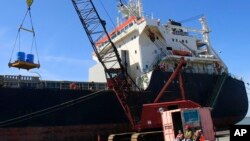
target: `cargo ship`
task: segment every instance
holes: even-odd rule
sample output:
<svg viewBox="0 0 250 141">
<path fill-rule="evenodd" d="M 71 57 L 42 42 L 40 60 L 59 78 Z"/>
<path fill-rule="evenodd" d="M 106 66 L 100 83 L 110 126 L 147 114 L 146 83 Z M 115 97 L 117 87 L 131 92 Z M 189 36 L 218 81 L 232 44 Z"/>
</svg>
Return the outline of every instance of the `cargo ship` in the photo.
<svg viewBox="0 0 250 141">
<path fill-rule="evenodd" d="M 209 29 L 206 20 L 204 16 L 200 17 L 201 29 L 186 27 L 179 22 L 172 20 L 162 23 L 159 19 L 149 18 L 144 16 L 141 0 L 131 0 L 127 5 L 121 4 L 119 11 L 123 14 L 124 19 L 117 23 L 117 27 L 113 30 L 108 35 L 117 48 L 127 72 L 130 74 L 131 78 L 139 88 L 132 88 L 127 96 L 127 104 L 138 122 L 143 114 L 143 105 L 153 103 L 164 86 L 168 83 L 167 89 L 164 89 L 163 95 L 157 102 L 168 102 L 184 100 L 188 100 L 204 107 L 211 107 L 213 120 L 216 130 L 221 130 L 228 129 L 230 125 L 235 124 L 243 119 L 247 113 L 248 109 L 248 101 L 247 94 L 244 82 L 230 74 L 226 65 L 213 48 L 209 39 Z M 89 82 L 54 81 L 48 80 L 40 80 L 39 77 L 30 76 L 0 75 L 0 140 L 8 141 L 12 140 L 19 141 L 47 141 L 51 140 L 55 141 L 106 140 L 109 134 L 133 131 L 128 118 L 114 91 L 109 89 L 106 83 L 106 77 L 102 64 L 99 62 L 97 54 L 93 53 L 93 58 L 98 63 L 89 69 Z M 95 44 L 98 48 L 98 53 L 104 51 L 111 47 L 107 36 L 103 36 Z M 172 77 L 178 67 L 181 60 L 185 60 L 185 65 L 179 68 L 179 77 Z M 178 109 L 178 104 L 162 108 L 173 109 Z M 149 127 L 153 121 L 147 120 Z M 76 3 L 81 1 L 75 0 L 71 0 Z"/>
</svg>

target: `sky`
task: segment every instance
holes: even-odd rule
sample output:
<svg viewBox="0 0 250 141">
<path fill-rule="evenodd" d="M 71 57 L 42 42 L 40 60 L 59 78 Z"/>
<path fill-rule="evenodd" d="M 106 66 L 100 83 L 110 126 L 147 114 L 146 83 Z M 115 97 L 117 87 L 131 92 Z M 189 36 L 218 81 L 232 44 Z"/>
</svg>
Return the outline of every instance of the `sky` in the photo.
<svg viewBox="0 0 250 141">
<path fill-rule="evenodd" d="M 7 64 L 10 60 L 15 61 L 18 49 L 17 45 L 11 58 L 11 56 L 17 34 L 18 29 L 27 9 L 26 0 L 0 0 L 0 75 L 31 75 L 35 76 L 40 75 L 42 80 L 59 80 L 84 81 L 88 81 L 88 69 L 95 64 L 91 57 L 92 49 L 83 28 L 70 0 L 35 0 L 31 8 L 33 24 L 36 34 L 36 39 L 38 52 L 38 56 L 41 68 L 28 71 L 9 68 Z M 161 19 L 161 23 L 166 23 L 168 19 L 173 19 L 177 21 L 182 21 L 201 14 L 205 15 L 209 26 L 212 32 L 210 34 L 211 42 L 214 49 L 219 52 L 221 57 L 229 68 L 229 72 L 239 78 L 242 78 L 246 83 L 250 81 L 250 67 L 249 63 L 250 59 L 250 15 L 250 1 L 244 0 L 177 0 L 142 0 L 145 14 L 152 16 L 157 19 Z M 117 8 L 117 0 L 93 0 L 102 18 L 107 21 L 107 27 L 110 31 L 113 27 L 110 18 L 114 24 L 118 15 Z M 32 37 L 27 33 L 22 32 L 20 38 L 21 41 L 20 50 L 29 53 L 31 46 Z M 29 27 L 29 18 L 26 18 L 24 26 Z M 183 23 L 183 25 L 191 25 L 195 22 L 192 21 Z M 246 85 L 249 93 L 250 86 Z M 104 8 L 107 10 L 108 15 L 105 13 Z M 104 7 L 99 3 L 103 3 Z M 36 60 L 37 62 L 37 56 L 35 55 Z"/>
</svg>

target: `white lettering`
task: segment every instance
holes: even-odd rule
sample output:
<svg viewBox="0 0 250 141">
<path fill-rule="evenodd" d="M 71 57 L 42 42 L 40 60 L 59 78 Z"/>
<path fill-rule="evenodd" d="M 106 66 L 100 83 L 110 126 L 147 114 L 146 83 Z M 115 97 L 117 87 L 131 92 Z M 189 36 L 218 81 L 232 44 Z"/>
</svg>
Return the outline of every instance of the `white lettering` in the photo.
<svg viewBox="0 0 250 141">
<path fill-rule="evenodd" d="M 239 133 L 239 129 L 236 129 L 235 134 L 234 132 L 234 136 L 241 136 L 240 131 Z"/>
<path fill-rule="evenodd" d="M 247 133 L 247 130 L 245 129 L 241 129 L 241 133 L 243 134 L 240 135 L 244 136 L 242 135 Z"/>
<path fill-rule="evenodd" d="M 245 129 L 240 129 L 242 130 L 236 129 L 234 135 L 235 136 L 242 136 L 247 133 L 247 130 Z"/>
</svg>

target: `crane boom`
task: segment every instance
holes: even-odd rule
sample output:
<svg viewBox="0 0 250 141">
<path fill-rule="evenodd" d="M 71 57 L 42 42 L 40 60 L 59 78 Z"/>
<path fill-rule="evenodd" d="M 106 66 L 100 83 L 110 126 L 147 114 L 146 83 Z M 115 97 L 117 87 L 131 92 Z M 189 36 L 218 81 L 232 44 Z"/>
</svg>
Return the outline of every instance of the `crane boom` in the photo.
<svg viewBox="0 0 250 141">
<path fill-rule="evenodd" d="M 131 86 L 128 82 L 129 79 L 136 87 L 135 83 L 128 73 L 123 65 L 118 51 L 115 45 L 112 41 L 109 35 L 105 26 L 106 22 L 101 18 L 96 9 L 92 1 L 93 0 L 71 0 L 80 20 L 85 31 L 91 44 L 96 56 L 103 67 L 106 74 L 107 81 L 108 87 L 113 89 L 124 111 L 133 127 L 135 126 L 135 119 L 132 113 L 128 104 L 127 97 L 127 91 Z M 101 39 L 105 37 L 108 39 L 104 47 L 97 46 L 102 44 Z"/>
<path fill-rule="evenodd" d="M 122 67 L 121 60 L 118 52 L 116 48 L 111 48 L 101 51 L 103 53 L 99 53 L 100 51 L 100 49 L 97 48 L 96 44 L 104 35 L 108 35 L 108 33 L 105 26 L 106 24 L 106 22 L 100 18 L 100 17 L 92 1 L 93 0 L 72 0 L 72 2 L 77 13 L 84 29 L 86 33 L 94 51 L 97 58 L 104 68 L 105 72 L 107 72 L 108 68 L 106 64 L 108 61 L 110 64 L 110 59 L 107 57 L 112 55 L 106 55 L 109 53 L 115 53 L 116 59 L 117 59 L 115 63 L 119 62 L 119 67 Z M 107 36 L 109 39 L 109 45 L 110 43 L 112 44 L 111 40 L 109 36 Z M 110 50 L 113 49 L 112 51 Z"/>
</svg>

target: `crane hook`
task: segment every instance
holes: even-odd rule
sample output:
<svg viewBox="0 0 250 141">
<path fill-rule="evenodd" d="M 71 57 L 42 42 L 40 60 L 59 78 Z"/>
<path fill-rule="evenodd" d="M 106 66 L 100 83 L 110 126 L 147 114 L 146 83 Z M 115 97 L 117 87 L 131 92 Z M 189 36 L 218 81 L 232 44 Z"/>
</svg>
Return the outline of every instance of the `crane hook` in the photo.
<svg viewBox="0 0 250 141">
<path fill-rule="evenodd" d="M 33 0 L 26 0 L 26 3 L 29 9 L 30 9 L 31 6 L 33 2 Z"/>
</svg>

